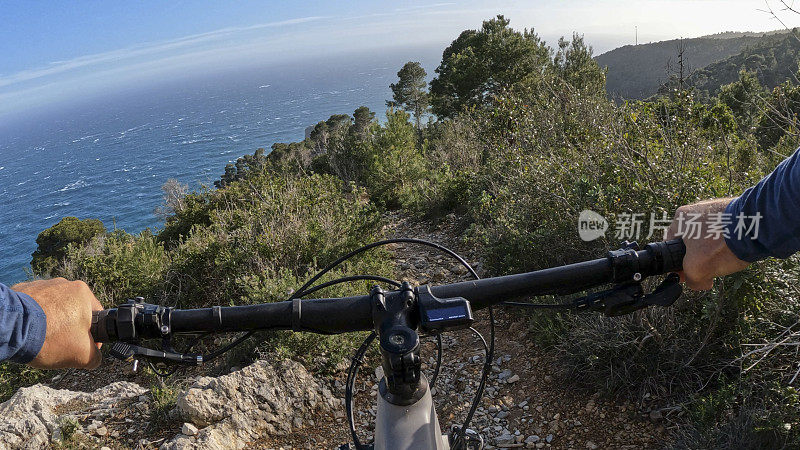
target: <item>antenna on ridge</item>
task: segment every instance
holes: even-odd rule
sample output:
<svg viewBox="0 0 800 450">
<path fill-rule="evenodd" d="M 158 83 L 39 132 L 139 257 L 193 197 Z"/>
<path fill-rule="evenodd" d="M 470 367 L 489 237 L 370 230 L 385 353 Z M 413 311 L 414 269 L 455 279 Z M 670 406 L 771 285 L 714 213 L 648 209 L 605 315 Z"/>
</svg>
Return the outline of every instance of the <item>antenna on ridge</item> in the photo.
<svg viewBox="0 0 800 450">
<path fill-rule="evenodd" d="M 638 26 L 635 26 L 635 45 L 638 45 Z"/>
</svg>

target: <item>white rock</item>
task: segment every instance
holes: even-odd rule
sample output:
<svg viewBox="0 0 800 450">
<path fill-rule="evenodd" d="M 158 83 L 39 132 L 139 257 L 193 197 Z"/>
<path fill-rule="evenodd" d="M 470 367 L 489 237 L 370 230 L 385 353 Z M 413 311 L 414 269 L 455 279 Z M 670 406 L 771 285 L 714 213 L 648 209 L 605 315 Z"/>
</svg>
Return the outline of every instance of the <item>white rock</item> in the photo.
<svg viewBox="0 0 800 450">
<path fill-rule="evenodd" d="M 176 450 L 185 448 L 222 449 L 244 449 L 249 443 L 266 435 L 279 436 L 292 433 L 292 425 L 302 424 L 304 419 L 311 419 L 315 413 L 331 414 L 341 403 L 334 396 L 299 363 L 288 359 L 274 364 L 266 361 L 259 361 L 236 372 L 216 378 L 201 377 L 187 390 L 179 394 L 176 405 L 178 416 L 202 429 L 193 439 L 181 434 L 161 445 L 161 450 Z"/>
<path fill-rule="evenodd" d="M 59 427 L 60 417 L 54 412 L 57 407 L 73 400 L 88 404 L 98 404 L 109 401 L 116 402 L 146 393 L 147 390 L 133 383 L 125 382 L 117 382 L 90 393 L 54 389 L 40 384 L 20 389 L 7 401 L 0 405 L 0 449 L 36 449 L 49 448 L 51 437 Z"/>
<path fill-rule="evenodd" d="M 197 435 L 199 431 L 197 427 L 193 424 L 191 423 L 184 423 L 181 429 L 181 433 L 187 436 L 193 436 Z"/>
</svg>

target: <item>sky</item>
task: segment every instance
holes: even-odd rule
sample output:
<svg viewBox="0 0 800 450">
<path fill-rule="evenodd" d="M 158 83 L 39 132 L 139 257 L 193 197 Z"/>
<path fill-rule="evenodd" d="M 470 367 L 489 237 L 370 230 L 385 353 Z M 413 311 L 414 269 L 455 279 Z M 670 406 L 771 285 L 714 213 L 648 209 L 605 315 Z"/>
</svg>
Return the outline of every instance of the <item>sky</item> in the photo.
<svg viewBox="0 0 800 450">
<path fill-rule="evenodd" d="M 74 0 L 28 1 L 7 0 L 0 3 L 0 119 L 26 110 L 115 91 L 138 88 L 163 79 L 271 65 L 286 64 L 299 60 L 312 60 L 315 56 L 414 46 L 436 46 L 442 49 L 464 29 L 479 28 L 481 21 L 502 12 L 516 29 L 532 28 L 550 44 L 575 32 L 582 33 L 598 54 L 634 42 L 637 27 L 639 43 L 710 34 L 722 31 L 765 31 L 800 25 L 800 15 L 785 10 L 778 0 L 663 0 L 415 1 L 358 0 L 348 1 L 160 1 L 106 2 Z M 771 7 L 779 20 L 766 11 Z"/>
</svg>

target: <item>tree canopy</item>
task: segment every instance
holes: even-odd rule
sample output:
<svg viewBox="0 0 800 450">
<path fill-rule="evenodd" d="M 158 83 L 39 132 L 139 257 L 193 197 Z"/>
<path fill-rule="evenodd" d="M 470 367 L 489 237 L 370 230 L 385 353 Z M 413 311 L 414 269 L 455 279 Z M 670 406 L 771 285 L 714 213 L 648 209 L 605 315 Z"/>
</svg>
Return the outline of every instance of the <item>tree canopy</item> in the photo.
<svg viewBox="0 0 800 450">
<path fill-rule="evenodd" d="M 433 112 L 441 118 L 452 117 L 466 107 L 482 105 L 494 95 L 526 77 L 538 75 L 551 64 L 550 51 L 543 41 L 531 30 L 517 31 L 509 27 L 510 21 L 502 15 L 484 22 L 480 30 L 465 30 L 444 50 L 441 63 L 436 70 L 437 75 L 430 83 Z"/>
<path fill-rule="evenodd" d="M 414 115 L 415 122 L 417 130 L 421 130 L 421 119 L 428 110 L 430 103 L 429 95 L 427 91 L 426 72 L 419 62 L 407 62 L 397 74 L 399 81 L 390 85 L 393 95 L 393 99 L 387 102 L 387 106 L 394 107 L 400 107 L 404 110 Z"/>
</svg>

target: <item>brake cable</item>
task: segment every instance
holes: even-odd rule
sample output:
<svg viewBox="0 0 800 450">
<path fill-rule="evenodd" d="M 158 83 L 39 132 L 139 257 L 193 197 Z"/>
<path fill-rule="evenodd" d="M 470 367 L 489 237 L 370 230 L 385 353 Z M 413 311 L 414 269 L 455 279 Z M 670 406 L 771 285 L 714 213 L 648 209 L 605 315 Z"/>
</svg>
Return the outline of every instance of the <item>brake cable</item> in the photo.
<svg viewBox="0 0 800 450">
<path fill-rule="evenodd" d="M 352 359 L 348 370 L 345 388 L 345 406 L 351 435 L 356 449 L 361 449 L 366 448 L 359 440 L 355 426 L 355 422 L 353 409 L 354 403 L 354 390 L 355 380 L 361 363 L 362 363 L 367 350 L 378 334 L 372 331 L 358 349 Z"/>
</svg>

